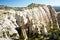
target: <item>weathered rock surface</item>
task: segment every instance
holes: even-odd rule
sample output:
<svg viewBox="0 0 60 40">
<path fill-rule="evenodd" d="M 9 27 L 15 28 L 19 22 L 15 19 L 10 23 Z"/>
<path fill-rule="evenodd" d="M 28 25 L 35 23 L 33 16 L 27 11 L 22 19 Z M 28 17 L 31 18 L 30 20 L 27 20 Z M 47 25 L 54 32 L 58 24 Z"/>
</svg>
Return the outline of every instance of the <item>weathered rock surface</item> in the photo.
<svg viewBox="0 0 60 40">
<path fill-rule="evenodd" d="M 48 33 L 47 30 L 49 30 L 50 28 L 59 28 L 59 26 L 58 26 L 58 22 L 57 22 L 57 14 L 56 11 L 50 6 L 49 5 L 47 6 L 47 5 L 38 6 L 38 5 L 37 6 L 33 6 L 33 8 L 28 7 L 27 9 L 24 9 L 23 11 L 19 11 L 19 12 L 18 11 L 15 17 L 16 17 L 17 24 L 21 27 L 22 31 L 24 29 L 25 31 L 23 33 L 25 33 L 25 34 L 23 34 L 25 38 L 26 37 L 25 39 L 27 38 L 26 31 L 25 28 L 29 30 L 29 33 L 33 32 L 33 34 L 36 33 L 36 32 L 40 34 L 41 33 L 40 30 L 41 27 L 43 28 L 43 31 L 42 31 L 43 34 L 47 34 Z M 34 4 L 35 5 L 35 4 Z M 37 6 L 38 6 L 38 7 Z M 29 9 L 28 8 L 29 8 Z M 26 25 L 26 26 L 25 26 Z M 29 28 L 29 29 L 28 29 Z"/>
<path fill-rule="evenodd" d="M 20 30 L 21 30 L 24 37 L 24 40 L 27 40 L 28 37 L 27 35 L 27 33 L 31 34 L 32 33 L 34 34 L 34 33 L 38 33 L 41 34 L 40 30 L 41 31 L 41 28 L 42 28 L 42 32 L 43 34 L 47 34 L 48 32 L 47 32 L 50 28 L 53 28 L 55 26 L 56 28 L 59 28 L 59 26 L 58 26 L 58 22 L 57 22 L 57 14 L 56 11 L 51 6 L 47 6 L 47 5 L 39 5 L 38 4 L 36 5 L 34 4 L 34 6 L 33 7 L 31 7 L 31 4 L 30 7 L 29 6 L 27 8 L 23 8 L 23 10 L 22 11 L 5 11 L 5 12 L 2 12 L 0 13 L 0 38 L 11 38 L 12 39 L 13 38 L 13 39 L 19 39 L 19 35 L 17 31 L 15 28 L 17 28 L 20 27 L 21 29 Z M 56 24 L 56 25 L 53 24 Z M 30 7 L 31 7 L 31 8 Z"/>
<path fill-rule="evenodd" d="M 60 28 L 60 12 L 58 12 L 57 17 L 59 25 Z"/>
<path fill-rule="evenodd" d="M 0 15 L 0 39 L 3 40 L 1 39 L 6 40 L 10 39 L 9 40 L 15 39 L 19 39 L 19 35 L 17 31 L 14 29 L 19 26 L 16 24 L 16 19 L 12 16 L 13 14 L 12 15 L 8 13 L 4 14 L 4 12 L 2 13 L 0 13 L 1 17 Z"/>
</svg>

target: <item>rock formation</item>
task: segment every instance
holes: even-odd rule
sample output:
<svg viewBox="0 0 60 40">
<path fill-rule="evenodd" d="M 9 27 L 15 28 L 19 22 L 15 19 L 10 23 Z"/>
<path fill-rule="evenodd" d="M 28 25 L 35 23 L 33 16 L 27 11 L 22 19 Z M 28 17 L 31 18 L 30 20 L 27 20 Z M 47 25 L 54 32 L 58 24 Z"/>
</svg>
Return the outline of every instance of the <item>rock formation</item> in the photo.
<svg viewBox="0 0 60 40">
<path fill-rule="evenodd" d="M 26 34 L 31 34 L 31 32 L 34 36 L 35 33 L 41 34 L 41 28 L 43 28 L 42 31 L 43 34 L 47 34 L 48 32 L 47 31 L 52 28 L 54 27 L 59 28 L 57 20 L 56 16 L 57 18 L 57 13 L 56 12 L 51 6 L 47 5 L 33 4 L 31 5 L 30 5 L 27 7 L 22 9 L 22 11 L 16 11 L 12 13 L 8 12 L 5 13 L 5 12 L 0 13 L 1 17 L 0 15 L 1 19 L 0 17 L 0 38 L 4 38 L 17 39 L 19 38 L 19 34 L 18 33 L 20 32 L 16 32 L 18 31 L 14 28 L 21 28 L 19 30 L 23 31 L 22 32 L 22 34 L 24 38 L 24 40 L 27 40 L 28 39 L 28 35 Z"/>
<path fill-rule="evenodd" d="M 0 39 L 3 40 L 8 40 L 9 39 L 10 40 L 15 39 L 19 39 L 19 35 L 17 31 L 14 29 L 19 26 L 16 24 L 16 19 L 12 16 L 13 15 L 8 13 L 8 12 L 5 14 L 4 15 L 5 12 L 1 13 L 0 12 L 1 17 L 0 15 Z"/>
<path fill-rule="evenodd" d="M 60 12 L 58 12 L 57 17 L 59 26 L 60 28 Z"/>
</svg>

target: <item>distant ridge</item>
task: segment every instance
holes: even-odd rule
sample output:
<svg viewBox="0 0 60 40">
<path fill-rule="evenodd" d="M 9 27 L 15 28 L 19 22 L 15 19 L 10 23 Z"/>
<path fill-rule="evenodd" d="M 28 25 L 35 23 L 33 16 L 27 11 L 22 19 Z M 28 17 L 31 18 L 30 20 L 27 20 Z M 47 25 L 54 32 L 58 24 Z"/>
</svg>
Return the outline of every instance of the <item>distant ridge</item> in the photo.
<svg viewBox="0 0 60 40">
<path fill-rule="evenodd" d="M 0 5 L 0 9 L 12 9 L 12 7 L 7 6 L 3 5 Z"/>
<path fill-rule="evenodd" d="M 53 7 L 57 12 L 60 11 L 60 6 L 53 6 Z"/>
<path fill-rule="evenodd" d="M 28 9 L 35 7 L 43 6 L 45 4 L 38 4 L 32 3 L 26 7 L 11 7 L 3 5 L 0 5 L 0 9 L 4 9 L 7 10 L 11 9 L 18 10 L 22 10 L 23 8 L 27 9 L 25 8 L 30 8 Z"/>
</svg>

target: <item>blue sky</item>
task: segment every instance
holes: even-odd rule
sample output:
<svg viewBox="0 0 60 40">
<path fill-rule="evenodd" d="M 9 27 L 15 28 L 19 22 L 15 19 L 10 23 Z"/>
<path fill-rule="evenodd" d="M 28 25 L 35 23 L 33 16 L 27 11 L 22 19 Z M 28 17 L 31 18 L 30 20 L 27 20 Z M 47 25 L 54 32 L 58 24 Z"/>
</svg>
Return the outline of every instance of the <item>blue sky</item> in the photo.
<svg viewBox="0 0 60 40">
<path fill-rule="evenodd" d="M 60 6 L 60 0 L 0 0 L 0 5 L 5 5 L 15 7 L 24 7 L 32 3 L 41 4 L 45 4 L 55 6 Z"/>
</svg>

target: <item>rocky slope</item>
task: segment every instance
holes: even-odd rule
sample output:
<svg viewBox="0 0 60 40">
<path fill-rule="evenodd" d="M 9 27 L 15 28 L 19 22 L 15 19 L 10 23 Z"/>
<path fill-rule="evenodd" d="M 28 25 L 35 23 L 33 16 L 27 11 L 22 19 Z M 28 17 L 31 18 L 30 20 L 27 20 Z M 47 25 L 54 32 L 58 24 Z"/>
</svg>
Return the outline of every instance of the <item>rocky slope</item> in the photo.
<svg viewBox="0 0 60 40">
<path fill-rule="evenodd" d="M 6 40 L 8 40 L 9 37 L 10 40 L 17 39 L 19 39 L 19 35 L 20 37 L 22 33 L 22 36 L 23 34 L 24 40 L 26 40 L 28 39 L 28 35 L 32 34 L 33 36 L 35 33 L 42 34 L 47 34 L 48 32 L 47 31 L 51 29 L 52 27 L 52 29 L 55 28 L 59 28 L 57 20 L 57 14 L 55 10 L 53 10 L 55 9 L 48 5 L 32 4 L 30 5 L 29 6 L 24 8 L 20 11 L 10 10 L 6 11 L 8 10 L 1 11 L 3 12 L 0 11 L 0 38 L 1 38 L 5 39 L 3 38 L 8 38 Z M 2 40 L 2 39 L 1 39 L 1 40 Z"/>
</svg>

